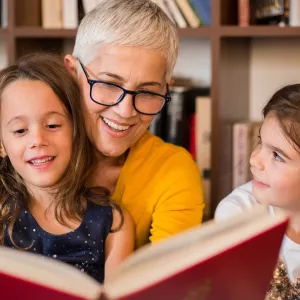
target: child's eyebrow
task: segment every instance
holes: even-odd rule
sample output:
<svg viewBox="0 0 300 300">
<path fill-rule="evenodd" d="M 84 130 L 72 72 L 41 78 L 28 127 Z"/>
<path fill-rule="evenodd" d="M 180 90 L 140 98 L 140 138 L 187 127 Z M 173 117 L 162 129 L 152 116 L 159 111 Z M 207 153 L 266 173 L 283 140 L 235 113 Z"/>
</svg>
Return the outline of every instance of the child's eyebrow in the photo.
<svg viewBox="0 0 300 300">
<path fill-rule="evenodd" d="M 292 159 L 281 149 L 273 145 L 269 144 L 265 144 L 265 146 L 273 151 L 277 152 L 284 156 L 290 160 Z"/>
</svg>

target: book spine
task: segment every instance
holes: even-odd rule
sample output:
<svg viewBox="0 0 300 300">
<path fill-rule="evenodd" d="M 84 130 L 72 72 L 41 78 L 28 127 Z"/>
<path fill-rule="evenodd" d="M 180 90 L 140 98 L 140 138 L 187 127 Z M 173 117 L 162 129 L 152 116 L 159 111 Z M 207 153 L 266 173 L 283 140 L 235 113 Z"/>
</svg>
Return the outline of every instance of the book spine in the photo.
<svg viewBox="0 0 300 300">
<path fill-rule="evenodd" d="M 194 28 L 198 28 L 200 25 L 200 21 L 196 14 L 195 14 L 188 1 L 189 0 L 176 0 L 176 2 L 179 8 L 190 26 L 190 27 Z"/>
<path fill-rule="evenodd" d="M 163 0 L 152 0 L 155 4 L 161 8 L 173 23 L 176 24 L 176 23 L 171 13 Z"/>
<path fill-rule="evenodd" d="M 204 216 L 207 220 L 211 214 L 210 188 L 210 184 L 211 164 L 211 113 L 212 115 L 211 106 L 211 98 L 204 96 L 197 96 L 196 99 L 196 147 L 197 151 L 196 154 L 196 158 L 197 164 L 201 172 L 202 178 L 204 197 L 205 205 Z"/>
<path fill-rule="evenodd" d="M 250 7 L 249 0 L 239 0 L 238 3 L 238 7 L 239 25 L 241 27 L 248 27 L 250 22 Z"/>
<path fill-rule="evenodd" d="M 247 182 L 248 178 L 249 161 L 250 147 L 250 142 L 251 124 L 247 123 L 235 123 L 233 126 L 233 177 L 232 188 L 234 189 Z"/>
<path fill-rule="evenodd" d="M 62 27 L 62 1 L 60 0 L 42 0 L 42 24 L 43 28 L 48 29 L 61 29 Z"/>
<path fill-rule="evenodd" d="M 184 134 L 183 130 L 184 128 L 184 92 L 172 90 L 170 92 L 172 99 L 172 100 L 167 106 L 167 118 L 166 134 L 165 138 L 166 142 L 181 146 L 183 146 Z"/>
<path fill-rule="evenodd" d="M 190 2 L 192 6 L 201 20 L 202 20 L 203 24 L 207 26 L 210 25 L 211 21 L 211 7 L 210 0 L 190 0 Z"/>
<path fill-rule="evenodd" d="M 180 11 L 175 2 L 175 0 L 169 0 L 165 2 L 168 6 L 175 20 L 178 27 L 181 28 L 185 28 L 187 27 L 187 23 L 183 16 L 182 15 Z"/>
<path fill-rule="evenodd" d="M 63 6 L 62 10 L 63 16 L 62 14 L 63 24 L 63 28 L 68 29 L 76 29 L 78 26 L 78 0 L 62 0 L 62 4 Z"/>
<path fill-rule="evenodd" d="M 300 26 L 300 1 L 298 0 L 290 0 L 290 6 L 289 25 L 292 26 L 296 26 L 294 27 Z"/>
</svg>

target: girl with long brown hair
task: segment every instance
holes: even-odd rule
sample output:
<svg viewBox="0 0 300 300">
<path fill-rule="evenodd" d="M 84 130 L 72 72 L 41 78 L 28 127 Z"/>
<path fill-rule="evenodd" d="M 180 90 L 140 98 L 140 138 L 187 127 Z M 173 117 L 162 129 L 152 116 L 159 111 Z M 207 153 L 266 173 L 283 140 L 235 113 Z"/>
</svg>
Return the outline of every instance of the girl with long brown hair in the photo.
<svg viewBox="0 0 300 300">
<path fill-rule="evenodd" d="M 16 63 L 0 71 L 0 138 L 1 142 L 0 163 L 0 241 L 2 245 L 51 257 L 70 264 L 89 274 L 101 283 L 104 279 L 104 272 L 107 276 L 120 261 L 124 259 L 133 249 L 133 225 L 129 215 L 110 200 L 105 188 L 88 188 L 88 177 L 93 168 L 92 147 L 87 137 L 82 119 L 80 103 L 80 90 L 75 80 L 68 74 L 59 58 L 52 55 L 39 53 L 25 56 Z"/>
</svg>

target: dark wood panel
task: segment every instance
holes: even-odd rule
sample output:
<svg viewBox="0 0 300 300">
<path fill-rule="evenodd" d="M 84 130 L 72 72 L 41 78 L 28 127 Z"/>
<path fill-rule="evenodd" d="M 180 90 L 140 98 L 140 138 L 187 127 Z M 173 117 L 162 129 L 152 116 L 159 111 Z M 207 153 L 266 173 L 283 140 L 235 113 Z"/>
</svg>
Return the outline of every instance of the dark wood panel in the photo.
<svg viewBox="0 0 300 300">
<path fill-rule="evenodd" d="M 238 23 L 238 0 L 220 0 L 221 2 L 221 25 L 237 25 Z"/>
</svg>

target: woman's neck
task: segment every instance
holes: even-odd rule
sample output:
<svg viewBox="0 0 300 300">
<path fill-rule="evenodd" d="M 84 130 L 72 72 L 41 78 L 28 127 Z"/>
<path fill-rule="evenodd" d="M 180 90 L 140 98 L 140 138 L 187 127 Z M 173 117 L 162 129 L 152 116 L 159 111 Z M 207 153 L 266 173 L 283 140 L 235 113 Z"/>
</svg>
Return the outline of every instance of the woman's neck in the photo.
<svg viewBox="0 0 300 300">
<path fill-rule="evenodd" d="M 116 166 L 123 166 L 126 160 L 128 153 L 128 149 L 126 152 L 119 156 L 115 157 L 106 156 L 103 154 L 99 152 L 98 152 L 95 154 L 96 158 L 96 165 L 99 166 L 97 165 Z"/>
<path fill-rule="evenodd" d="M 91 187 L 101 186 L 106 188 L 113 194 L 117 184 L 118 179 L 121 173 L 122 168 L 124 165 L 128 154 L 127 150 L 125 153 L 118 157 L 107 157 L 100 153 L 97 153 L 96 158 L 97 161 L 90 178 L 88 185 Z"/>
</svg>

